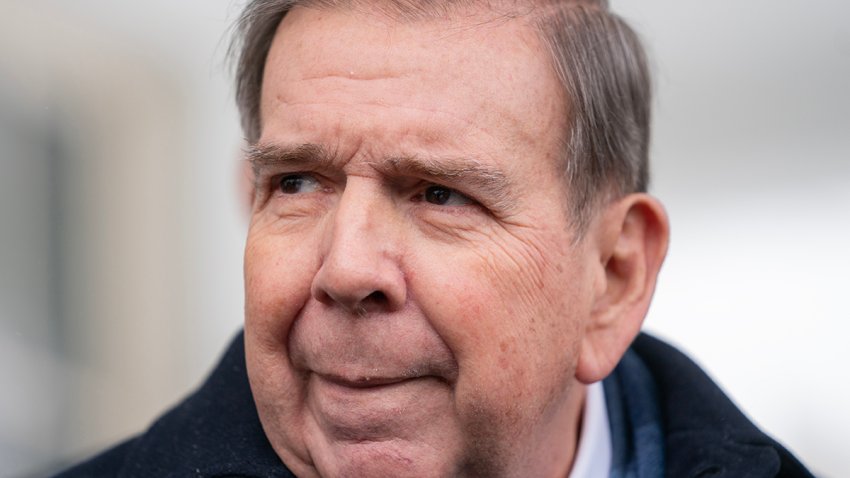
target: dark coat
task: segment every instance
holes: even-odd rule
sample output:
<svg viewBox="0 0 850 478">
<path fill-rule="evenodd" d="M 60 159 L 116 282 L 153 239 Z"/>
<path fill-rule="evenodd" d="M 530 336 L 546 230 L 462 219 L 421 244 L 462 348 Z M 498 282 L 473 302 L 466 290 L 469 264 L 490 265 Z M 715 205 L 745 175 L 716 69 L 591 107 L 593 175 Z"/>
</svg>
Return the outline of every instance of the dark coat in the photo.
<svg viewBox="0 0 850 478">
<path fill-rule="evenodd" d="M 241 333 L 233 342 L 220 363 L 199 390 L 155 422 L 149 430 L 61 474 L 59 478 L 94 477 L 172 477 L 293 477 L 272 449 L 262 429 L 251 394 L 245 367 L 243 337 Z M 632 347 L 648 366 L 657 384 L 665 433 L 666 477 L 698 477 L 760 478 L 765 477 L 808 477 L 812 476 L 787 450 L 755 427 L 693 362 L 672 347 L 643 333 Z"/>
</svg>

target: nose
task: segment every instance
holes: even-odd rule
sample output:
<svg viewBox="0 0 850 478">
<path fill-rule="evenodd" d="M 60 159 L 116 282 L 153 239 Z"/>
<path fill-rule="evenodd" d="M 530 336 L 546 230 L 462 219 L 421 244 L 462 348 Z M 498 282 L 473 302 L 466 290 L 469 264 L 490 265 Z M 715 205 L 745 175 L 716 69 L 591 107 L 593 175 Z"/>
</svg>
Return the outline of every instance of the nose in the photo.
<svg viewBox="0 0 850 478">
<path fill-rule="evenodd" d="M 350 178 L 325 231 L 322 243 L 322 261 L 311 286 L 312 297 L 326 305 L 339 306 L 351 313 L 388 312 L 400 309 L 406 301 L 406 290 L 405 277 L 400 264 L 398 221 L 395 216 L 391 198 L 383 198 L 375 185 L 366 179 L 360 180 Z"/>
</svg>

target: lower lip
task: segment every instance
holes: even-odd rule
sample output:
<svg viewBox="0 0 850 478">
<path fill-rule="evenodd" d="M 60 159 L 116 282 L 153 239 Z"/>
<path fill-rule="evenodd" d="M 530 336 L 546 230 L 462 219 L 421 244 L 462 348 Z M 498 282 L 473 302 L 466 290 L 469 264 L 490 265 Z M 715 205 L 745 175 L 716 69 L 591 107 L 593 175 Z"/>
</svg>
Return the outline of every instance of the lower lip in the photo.
<svg viewBox="0 0 850 478">
<path fill-rule="evenodd" d="M 322 428 L 341 438 L 352 439 L 369 439 L 378 436 L 395 435 L 391 430 L 410 429 L 411 425 L 422 426 L 436 410 L 442 410 L 450 400 L 450 389 L 444 381 L 431 376 L 413 378 L 370 386 L 364 386 L 359 382 L 350 385 L 314 374 L 308 388 L 308 397 L 309 407 L 321 424 Z"/>
</svg>

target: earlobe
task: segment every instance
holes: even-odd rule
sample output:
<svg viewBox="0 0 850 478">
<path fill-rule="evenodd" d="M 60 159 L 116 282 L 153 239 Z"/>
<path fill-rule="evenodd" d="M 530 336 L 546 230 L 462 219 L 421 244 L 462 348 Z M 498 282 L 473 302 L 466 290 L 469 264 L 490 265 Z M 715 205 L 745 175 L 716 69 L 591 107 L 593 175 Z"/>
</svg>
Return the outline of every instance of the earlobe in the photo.
<svg viewBox="0 0 850 478">
<path fill-rule="evenodd" d="M 609 204 L 600 213 L 587 239 L 593 241 L 598 280 L 594 305 L 585 329 L 576 374 L 577 379 L 585 383 L 591 383 L 601 380 L 611 372 L 639 331 L 649 306 L 655 288 L 656 280 L 666 253 L 669 236 L 669 225 L 666 213 L 659 202 L 647 194 L 638 193 L 629 195 Z"/>
</svg>

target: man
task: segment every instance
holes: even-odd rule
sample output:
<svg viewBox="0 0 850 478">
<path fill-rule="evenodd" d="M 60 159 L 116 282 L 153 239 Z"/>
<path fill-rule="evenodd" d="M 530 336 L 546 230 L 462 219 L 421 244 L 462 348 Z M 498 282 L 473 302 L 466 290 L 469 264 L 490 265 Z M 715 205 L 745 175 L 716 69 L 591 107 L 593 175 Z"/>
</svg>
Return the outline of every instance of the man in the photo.
<svg viewBox="0 0 850 478">
<path fill-rule="evenodd" d="M 326 477 L 805 476 L 809 474 L 787 451 L 753 427 L 693 364 L 669 347 L 639 333 L 667 247 L 668 222 L 661 204 L 646 193 L 649 126 L 649 81 L 642 50 L 633 32 L 602 3 L 590 1 L 405 2 L 258 0 L 249 4 L 241 20 L 237 94 L 255 177 L 252 217 L 245 253 L 246 327 L 204 387 L 142 434 L 63 476 L 273 476 Z"/>
</svg>

